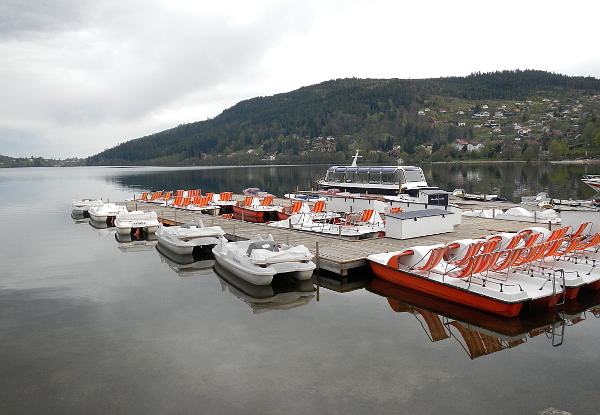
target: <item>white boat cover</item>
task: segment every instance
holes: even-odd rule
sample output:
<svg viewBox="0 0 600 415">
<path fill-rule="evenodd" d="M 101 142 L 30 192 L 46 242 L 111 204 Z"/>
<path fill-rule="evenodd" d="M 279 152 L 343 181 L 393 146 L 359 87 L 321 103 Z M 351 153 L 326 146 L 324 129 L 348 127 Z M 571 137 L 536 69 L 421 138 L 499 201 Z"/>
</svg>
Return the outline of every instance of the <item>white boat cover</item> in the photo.
<svg viewBox="0 0 600 415">
<path fill-rule="evenodd" d="M 254 249 L 251 251 L 250 258 L 254 264 L 269 264 L 287 262 L 295 262 L 308 260 L 312 259 L 313 256 L 308 249 L 303 245 L 297 245 L 283 251 L 274 252 L 266 249 Z"/>
<path fill-rule="evenodd" d="M 204 237 L 219 237 L 224 235 L 224 231 L 219 227 L 200 227 L 202 228 L 194 227 L 188 228 L 181 228 L 172 234 L 181 239 L 188 239 Z M 167 227 L 166 232 L 169 232 Z"/>
</svg>

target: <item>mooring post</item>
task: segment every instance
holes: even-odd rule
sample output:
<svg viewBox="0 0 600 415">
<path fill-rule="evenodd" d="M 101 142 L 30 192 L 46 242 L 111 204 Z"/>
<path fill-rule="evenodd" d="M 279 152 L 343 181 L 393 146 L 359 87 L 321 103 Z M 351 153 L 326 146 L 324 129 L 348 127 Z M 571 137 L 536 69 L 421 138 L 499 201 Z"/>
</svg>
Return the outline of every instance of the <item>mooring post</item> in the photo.
<svg viewBox="0 0 600 415">
<path fill-rule="evenodd" d="M 317 273 L 320 269 L 320 265 L 319 248 L 319 243 L 318 241 L 314 244 L 316 244 L 315 255 L 315 259 Z"/>
<path fill-rule="evenodd" d="M 550 220 L 548 222 L 548 228 L 551 232 L 552 228 L 552 224 Z"/>
<path fill-rule="evenodd" d="M 236 242 L 236 237 L 235 226 L 235 222 L 233 225 L 233 234 L 232 239 L 233 237 L 233 242 Z"/>
</svg>

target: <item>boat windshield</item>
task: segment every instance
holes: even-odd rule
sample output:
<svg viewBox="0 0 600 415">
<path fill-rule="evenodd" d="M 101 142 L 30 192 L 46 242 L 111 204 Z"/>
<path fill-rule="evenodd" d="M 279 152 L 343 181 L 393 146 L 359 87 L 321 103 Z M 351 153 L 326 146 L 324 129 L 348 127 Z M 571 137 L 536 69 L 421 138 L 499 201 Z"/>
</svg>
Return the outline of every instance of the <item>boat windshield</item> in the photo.
<svg viewBox="0 0 600 415">
<path fill-rule="evenodd" d="M 415 182 L 424 182 L 425 180 L 422 174 L 421 170 L 404 170 L 404 175 L 406 183 Z"/>
<path fill-rule="evenodd" d="M 331 167 L 327 173 L 326 180 L 330 182 L 345 183 L 371 183 L 394 184 L 398 184 L 398 175 L 395 167 Z"/>
</svg>

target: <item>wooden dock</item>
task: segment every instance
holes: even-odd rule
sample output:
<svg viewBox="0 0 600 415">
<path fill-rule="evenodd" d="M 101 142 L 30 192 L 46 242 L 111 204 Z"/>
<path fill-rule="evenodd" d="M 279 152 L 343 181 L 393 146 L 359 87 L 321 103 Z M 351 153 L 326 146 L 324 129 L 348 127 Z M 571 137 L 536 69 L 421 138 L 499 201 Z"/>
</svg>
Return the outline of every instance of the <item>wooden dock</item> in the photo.
<svg viewBox="0 0 600 415">
<path fill-rule="evenodd" d="M 501 232 L 514 232 L 532 226 L 548 226 L 546 225 L 506 220 L 498 220 L 463 216 L 461 225 L 456 226 L 454 232 L 408 239 L 400 240 L 386 237 L 353 241 L 304 231 L 272 227 L 259 223 L 253 223 L 194 212 L 137 201 L 119 202 L 131 210 L 152 210 L 156 212 L 160 221 L 169 225 L 175 225 L 193 221 L 202 220 L 205 226 L 220 226 L 225 232 L 229 240 L 246 240 L 260 234 L 265 237 L 271 233 L 277 242 L 295 245 L 303 244 L 314 254 L 317 267 L 343 276 L 347 275 L 348 270 L 369 265 L 366 256 L 376 253 L 397 251 L 409 248 L 416 245 L 430 245 L 449 242 L 460 239 L 480 237 Z M 278 204 L 290 205 L 290 201 L 286 199 L 280 199 Z"/>
</svg>

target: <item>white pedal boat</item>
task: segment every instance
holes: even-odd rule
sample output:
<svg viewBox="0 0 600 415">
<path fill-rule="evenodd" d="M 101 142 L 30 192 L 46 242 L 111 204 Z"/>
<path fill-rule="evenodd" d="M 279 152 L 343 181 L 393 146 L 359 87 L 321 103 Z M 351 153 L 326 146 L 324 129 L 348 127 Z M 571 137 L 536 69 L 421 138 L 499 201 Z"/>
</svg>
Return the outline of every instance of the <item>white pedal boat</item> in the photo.
<svg viewBox="0 0 600 415">
<path fill-rule="evenodd" d="M 166 227 L 161 224 L 156 234 L 160 245 L 179 255 L 191 255 L 195 247 L 215 245 L 219 243 L 220 239 L 225 233 L 220 226 L 206 227 L 200 219 L 198 223 L 192 222 L 184 224 L 180 226 L 174 226 Z"/>
<path fill-rule="evenodd" d="M 117 215 L 114 222 L 117 232 L 122 235 L 130 235 L 133 229 L 145 229 L 149 234 L 155 233 L 159 227 L 159 223 L 156 212 L 152 211 L 133 211 L 129 212 L 124 212 Z"/>
<path fill-rule="evenodd" d="M 91 206 L 88 211 L 91 220 L 101 223 L 102 222 L 107 222 L 115 218 L 119 214 L 128 212 L 126 206 L 118 205 L 114 203 L 108 203 L 98 206 Z"/>
<path fill-rule="evenodd" d="M 304 280 L 311 278 L 316 265 L 310 260 L 314 257 L 304 245 L 292 246 L 275 243 L 271 234 L 264 240 L 260 234 L 249 240 L 236 242 L 228 242 L 223 236 L 212 251 L 218 264 L 243 279 L 257 285 L 270 285 L 274 276 L 278 274 L 290 273 L 295 279 Z"/>
<path fill-rule="evenodd" d="M 104 204 L 102 200 L 98 199 L 83 199 L 78 201 L 74 200 L 72 202 L 72 213 L 74 217 L 80 217 L 84 216 L 89 217 L 88 212 L 91 206 L 100 206 Z"/>
</svg>

